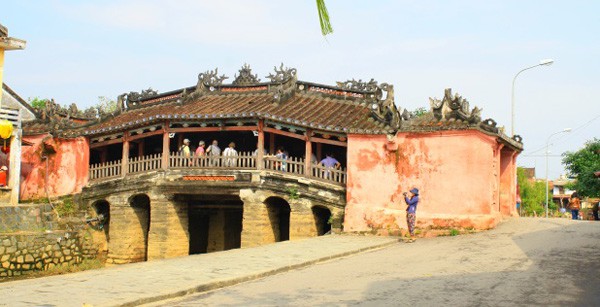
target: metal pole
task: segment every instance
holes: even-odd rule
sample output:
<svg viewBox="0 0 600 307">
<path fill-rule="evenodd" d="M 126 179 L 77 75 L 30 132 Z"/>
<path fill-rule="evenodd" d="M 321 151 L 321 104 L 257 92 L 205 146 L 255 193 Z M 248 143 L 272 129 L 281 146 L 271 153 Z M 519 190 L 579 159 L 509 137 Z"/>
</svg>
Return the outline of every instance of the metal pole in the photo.
<svg viewBox="0 0 600 307">
<path fill-rule="evenodd" d="M 546 164 L 546 194 L 545 211 L 545 215 L 547 219 L 548 217 L 548 212 L 549 194 L 549 190 L 548 169 L 548 160 L 549 142 L 552 137 L 553 136 L 562 133 L 566 133 L 571 131 L 571 128 L 566 128 L 561 131 L 551 134 L 548 138 L 546 144 L 546 150 L 545 154 Z"/>
<path fill-rule="evenodd" d="M 546 144 L 546 150 L 545 154 L 546 162 L 546 192 L 545 213 L 545 217 L 548 218 L 548 204 L 549 190 L 548 171 L 548 156 L 549 142 L 551 135 L 548 139 L 547 143 Z"/>
<path fill-rule="evenodd" d="M 512 84 L 511 99 L 511 136 L 515 135 L 514 127 L 515 119 L 515 97 L 514 93 L 515 87 L 515 82 L 517 78 L 520 74 L 526 70 L 531 69 L 544 64 L 537 64 L 532 66 L 525 68 L 521 70 L 514 76 Z"/>
</svg>

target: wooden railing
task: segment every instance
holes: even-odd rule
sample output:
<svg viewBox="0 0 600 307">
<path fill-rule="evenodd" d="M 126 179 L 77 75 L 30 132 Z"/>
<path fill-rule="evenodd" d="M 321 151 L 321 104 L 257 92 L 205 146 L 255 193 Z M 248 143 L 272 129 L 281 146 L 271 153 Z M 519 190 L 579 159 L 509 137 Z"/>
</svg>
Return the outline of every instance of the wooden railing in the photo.
<svg viewBox="0 0 600 307">
<path fill-rule="evenodd" d="M 252 152 L 242 152 L 235 156 L 197 156 L 187 157 L 181 154 L 173 152 L 168 156 L 168 169 L 187 169 L 254 170 L 258 169 L 257 158 Z M 308 174 L 305 169 L 305 161 L 301 158 L 291 157 L 283 159 L 272 156 L 264 156 L 262 164 L 263 169 L 270 171 L 298 176 L 306 177 L 336 184 L 345 185 L 347 181 L 347 174 L 344 168 L 339 169 L 328 167 L 322 165 L 312 164 Z M 150 155 L 130 158 L 127 165 L 127 174 L 137 174 L 159 169 L 163 169 L 162 160 L 162 154 L 154 154 Z M 120 160 L 90 165 L 89 174 L 90 181 L 114 178 L 123 176 L 123 167 Z"/>
<path fill-rule="evenodd" d="M 304 159 L 300 158 L 290 157 L 286 159 L 283 159 L 272 156 L 268 156 L 264 158 L 264 169 L 280 172 L 301 175 L 305 175 L 304 168 Z"/>
<path fill-rule="evenodd" d="M 94 164 L 90 165 L 89 172 L 89 180 L 104 179 L 112 178 L 121 176 L 122 164 L 120 160 L 113 161 L 102 163 Z"/>
<path fill-rule="evenodd" d="M 162 154 L 155 154 L 151 155 L 130 158 L 128 164 L 128 173 L 140 173 L 160 169 L 162 166 Z"/>
<path fill-rule="evenodd" d="M 174 169 L 187 169 L 191 168 L 208 169 L 256 169 L 256 157 L 250 152 L 241 152 L 234 156 L 195 156 L 187 157 L 182 154 L 172 153 L 169 157 L 169 168 Z"/>
<path fill-rule="evenodd" d="M 326 181 L 331 181 L 342 184 L 346 184 L 347 180 L 347 171 L 343 168 L 338 169 L 331 167 L 326 167 L 322 165 L 312 165 L 312 172 L 311 177 Z"/>
</svg>

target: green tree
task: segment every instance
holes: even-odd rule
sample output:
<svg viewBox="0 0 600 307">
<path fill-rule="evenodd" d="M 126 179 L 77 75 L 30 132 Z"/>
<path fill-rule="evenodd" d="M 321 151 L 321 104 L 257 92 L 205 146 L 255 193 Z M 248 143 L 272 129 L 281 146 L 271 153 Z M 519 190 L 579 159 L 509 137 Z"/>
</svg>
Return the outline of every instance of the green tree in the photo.
<svg viewBox="0 0 600 307">
<path fill-rule="evenodd" d="M 522 209 L 525 215 L 534 215 L 532 214 L 542 215 L 545 211 L 545 203 L 546 199 L 545 190 L 545 182 L 535 181 L 528 179 L 523 168 L 517 168 L 517 181 L 520 191 Z M 549 210 L 553 211 L 557 209 L 557 206 L 552 202 L 550 197 Z"/>
<path fill-rule="evenodd" d="M 429 112 L 427 108 L 424 107 L 420 107 L 411 112 L 412 116 L 417 117 L 421 117 L 428 113 Z"/>
<path fill-rule="evenodd" d="M 39 108 L 41 109 L 45 108 L 46 104 L 46 103 L 48 100 L 48 99 L 36 97 L 32 98 L 28 98 L 28 101 L 31 106 L 35 108 Z"/>
<path fill-rule="evenodd" d="M 600 171 L 600 139 L 595 138 L 585 143 L 583 148 L 575 152 L 568 152 L 564 153 L 562 162 L 567 170 L 569 177 L 577 179 L 572 186 L 573 189 L 577 191 L 580 196 L 595 197 L 600 197 L 600 179 L 594 176 L 594 172 Z"/>
<path fill-rule="evenodd" d="M 110 99 L 105 96 L 99 96 L 98 99 L 98 103 L 95 107 L 105 113 L 111 113 L 117 110 L 118 108 L 117 101 Z"/>
</svg>

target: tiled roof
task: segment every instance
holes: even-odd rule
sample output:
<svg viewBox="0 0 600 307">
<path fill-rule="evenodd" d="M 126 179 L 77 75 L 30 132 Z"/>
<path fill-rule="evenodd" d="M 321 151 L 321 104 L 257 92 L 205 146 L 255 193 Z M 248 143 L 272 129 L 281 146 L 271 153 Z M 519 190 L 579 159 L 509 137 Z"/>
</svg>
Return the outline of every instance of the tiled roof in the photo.
<svg viewBox="0 0 600 307">
<path fill-rule="evenodd" d="M 373 117 L 370 107 L 372 100 L 360 99 L 366 94 L 321 86 L 316 86 L 305 82 L 306 87 L 292 95 L 289 99 L 278 103 L 274 101 L 274 94 L 266 90 L 269 85 L 263 85 L 252 87 L 237 87 L 229 86 L 221 88 L 213 93 L 208 93 L 198 98 L 189 100 L 182 99 L 183 88 L 179 94 L 174 91 L 141 101 L 135 108 L 130 108 L 116 116 L 85 128 L 82 133 L 89 135 L 99 135 L 145 125 L 154 122 L 162 122 L 167 119 L 192 122 L 219 119 L 260 118 L 302 127 L 334 132 L 346 133 L 381 134 L 390 132 L 391 128 L 385 123 Z"/>
</svg>

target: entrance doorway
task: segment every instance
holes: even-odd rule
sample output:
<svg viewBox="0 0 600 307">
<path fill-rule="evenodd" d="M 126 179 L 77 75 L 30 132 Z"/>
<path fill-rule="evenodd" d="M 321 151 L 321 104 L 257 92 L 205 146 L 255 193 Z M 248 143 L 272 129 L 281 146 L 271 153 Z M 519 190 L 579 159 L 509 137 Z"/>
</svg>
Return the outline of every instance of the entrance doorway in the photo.
<svg viewBox="0 0 600 307">
<path fill-rule="evenodd" d="M 291 211 L 290 206 L 288 202 L 282 198 L 278 197 L 270 197 L 265 200 L 265 204 L 267 208 L 268 216 L 269 220 L 273 233 L 275 242 L 285 241 L 289 240 L 290 216 Z"/>
<path fill-rule="evenodd" d="M 317 235 L 320 236 L 324 235 L 331 231 L 331 226 L 330 221 L 331 215 L 331 211 L 325 207 L 317 206 L 313 206 L 312 210 L 315 221 L 315 225 L 317 230 Z"/>
<path fill-rule="evenodd" d="M 241 239 L 243 212 L 243 203 L 239 196 L 225 195 L 185 195 L 188 205 L 188 210 L 189 254 L 198 254 L 233 249 L 241 247 Z"/>
</svg>

